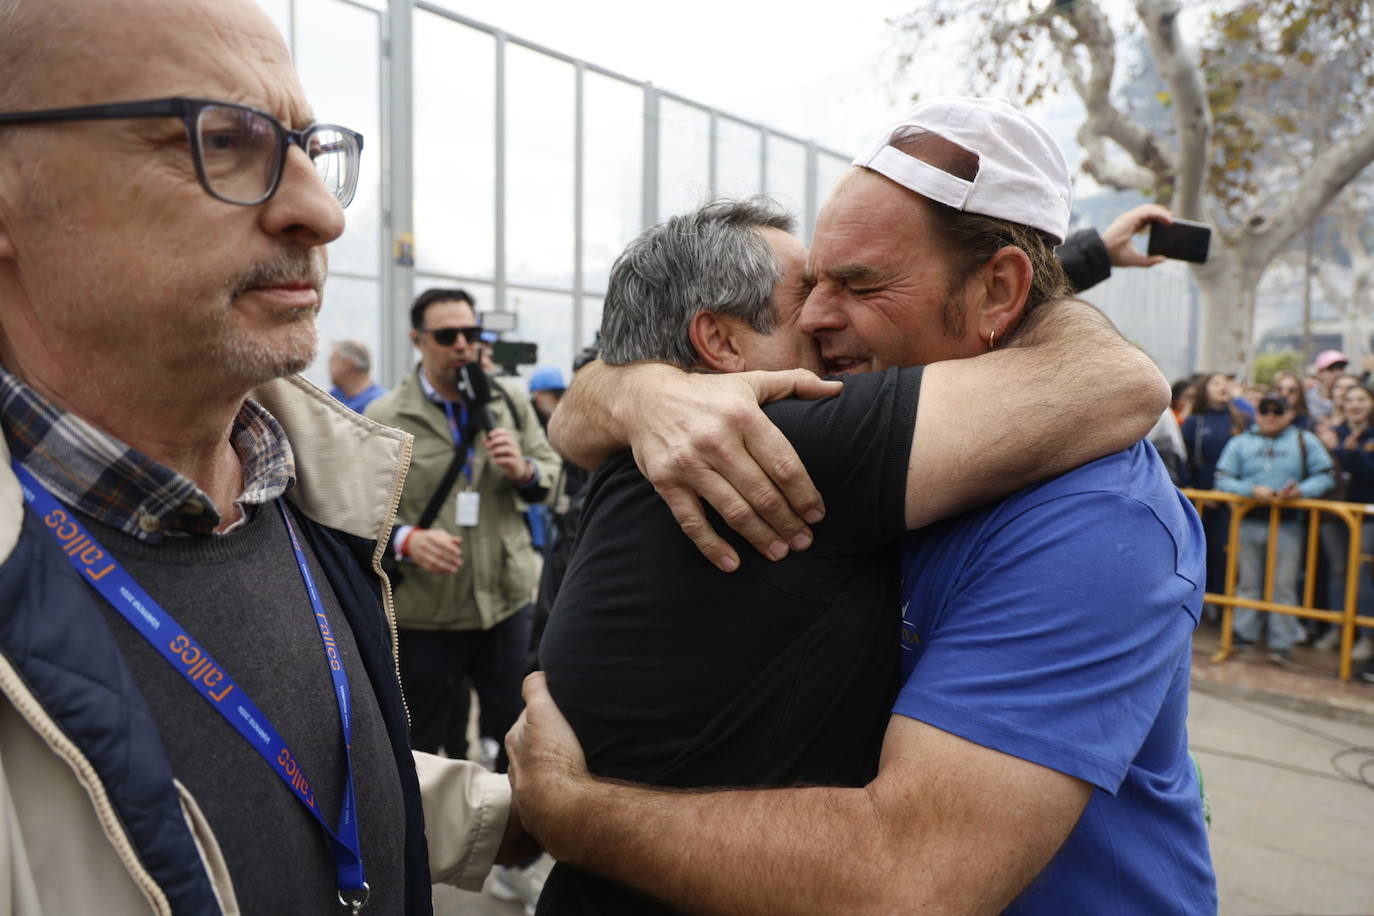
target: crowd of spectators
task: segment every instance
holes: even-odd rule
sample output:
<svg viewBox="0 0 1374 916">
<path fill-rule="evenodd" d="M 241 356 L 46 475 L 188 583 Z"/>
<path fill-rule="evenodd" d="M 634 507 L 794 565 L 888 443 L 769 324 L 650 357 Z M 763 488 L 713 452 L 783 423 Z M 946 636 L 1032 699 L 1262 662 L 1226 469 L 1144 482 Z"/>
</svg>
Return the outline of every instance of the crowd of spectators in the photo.
<svg viewBox="0 0 1374 916">
<path fill-rule="evenodd" d="M 1308 377 L 1287 369 L 1275 373 L 1269 386 L 1242 387 L 1232 376 L 1219 372 L 1203 373 L 1173 384 L 1173 416 L 1180 424 L 1187 456 L 1179 484 L 1199 490 L 1220 490 L 1268 502 L 1304 498 L 1374 504 L 1374 430 L 1370 424 L 1374 398 L 1369 371 L 1355 375 L 1344 353 L 1331 349 L 1319 354 Z M 1321 652 L 1339 648 L 1342 632 L 1338 626 L 1305 621 L 1291 615 L 1258 613 L 1252 609 L 1236 609 L 1234 641 L 1243 647 L 1264 640 L 1271 660 L 1282 665 L 1291 661 L 1293 645 L 1309 642 Z M 1314 591 L 1317 607 L 1344 611 L 1348 586 L 1350 531 L 1345 521 L 1324 512 L 1320 518 L 1320 547 Z M 1306 513 L 1288 507 L 1281 510 L 1271 601 L 1297 605 L 1304 573 Z M 1238 542 L 1236 595 L 1261 598 L 1265 572 L 1269 513 L 1252 509 L 1241 525 Z M 1231 508 L 1225 503 L 1205 504 L 1201 513 L 1208 546 L 1207 591 L 1224 593 Z M 1356 573 L 1355 603 L 1361 616 L 1374 615 L 1374 569 L 1367 559 L 1374 541 L 1374 521 L 1363 521 L 1361 564 Z M 1363 679 L 1374 682 L 1374 632 L 1361 628 L 1351 652 Z M 1211 607 L 1208 615 L 1215 621 L 1219 609 Z"/>
</svg>

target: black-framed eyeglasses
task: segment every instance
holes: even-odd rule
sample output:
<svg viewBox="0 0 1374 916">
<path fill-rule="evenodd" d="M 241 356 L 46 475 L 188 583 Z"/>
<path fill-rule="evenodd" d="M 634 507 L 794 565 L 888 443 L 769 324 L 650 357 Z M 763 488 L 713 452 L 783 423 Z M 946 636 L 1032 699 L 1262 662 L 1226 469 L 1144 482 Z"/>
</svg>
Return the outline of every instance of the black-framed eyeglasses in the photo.
<svg viewBox="0 0 1374 916">
<path fill-rule="evenodd" d="M 1264 416 L 1282 416 L 1287 412 L 1286 409 L 1276 406 L 1266 405 L 1258 408 L 1258 414 Z"/>
<path fill-rule="evenodd" d="M 421 329 L 418 333 L 429 334 L 439 346 L 453 346 L 460 333 L 469 345 L 477 342 L 483 330 L 479 325 L 459 328 L 453 327 L 434 329 Z"/>
<path fill-rule="evenodd" d="M 0 125 L 133 118 L 179 117 L 185 126 L 199 182 L 210 196 L 230 204 L 253 206 L 269 200 L 278 188 L 290 144 L 304 149 L 325 185 L 345 208 L 352 201 L 357 185 L 363 136 L 339 125 L 315 124 L 301 130 L 288 130 L 272 115 L 247 105 L 183 97 L 168 98 L 0 114 Z"/>
</svg>

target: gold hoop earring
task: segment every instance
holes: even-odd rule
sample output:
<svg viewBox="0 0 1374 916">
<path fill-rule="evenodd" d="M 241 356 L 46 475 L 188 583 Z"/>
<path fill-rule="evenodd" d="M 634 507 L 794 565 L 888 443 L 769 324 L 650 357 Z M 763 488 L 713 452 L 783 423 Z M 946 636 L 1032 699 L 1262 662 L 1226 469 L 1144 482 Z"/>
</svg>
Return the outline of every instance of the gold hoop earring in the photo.
<svg viewBox="0 0 1374 916">
<path fill-rule="evenodd" d="M 989 332 L 988 342 L 989 352 L 995 350 L 995 337 L 996 329 Z"/>
</svg>

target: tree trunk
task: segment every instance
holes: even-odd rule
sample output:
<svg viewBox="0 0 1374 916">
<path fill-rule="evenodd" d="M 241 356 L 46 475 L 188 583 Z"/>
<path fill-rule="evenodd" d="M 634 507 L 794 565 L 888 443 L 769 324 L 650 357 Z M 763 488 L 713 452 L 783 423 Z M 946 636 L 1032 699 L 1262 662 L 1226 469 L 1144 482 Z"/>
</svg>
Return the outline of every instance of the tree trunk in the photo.
<svg viewBox="0 0 1374 916">
<path fill-rule="evenodd" d="M 1361 312 L 1348 314 L 1345 324 L 1346 353 L 1350 360 L 1349 371 L 1358 375 L 1369 367 L 1368 363 L 1370 355 L 1370 339 L 1374 326 L 1368 314 Z"/>
<path fill-rule="evenodd" d="M 1300 351 L 1300 365 L 1306 366 L 1312 358 L 1312 282 L 1314 267 L 1314 229 L 1310 226 L 1306 233 L 1303 269 L 1303 296 L 1302 335 Z"/>
<path fill-rule="evenodd" d="M 1212 253 L 1208 263 L 1194 267 L 1194 274 L 1202 299 L 1198 371 L 1204 372 L 1223 371 L 1243 377 L 1248 373 L 1253 345 L 1254 315 L 1258 287 L 1264 268 L 1255 268 L 1234 252 L 1219 245 L 1220 240 L 1214 236 Z"/>
</svg>

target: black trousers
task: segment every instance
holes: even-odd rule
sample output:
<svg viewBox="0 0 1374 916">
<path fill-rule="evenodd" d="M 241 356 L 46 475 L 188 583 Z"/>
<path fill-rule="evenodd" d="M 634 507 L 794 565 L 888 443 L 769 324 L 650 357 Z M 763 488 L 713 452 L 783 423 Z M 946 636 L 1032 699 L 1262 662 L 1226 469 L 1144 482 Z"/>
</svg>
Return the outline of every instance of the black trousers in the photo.
<svg viewBox="0 0 1374 916">
<path fill-rule="evenodd" d="M 487 630 L 445 631 L 398 629 L 399 657 L 402 684 L 411 718 L 411 748 L 434 753 L 445 744 L 456 693 L 470 681 L 478 696 L 480 733 L 502 742 L 524 706 L 519 691 L 524 674 L 530 636 L 530 610 L 529 606 Z M 503 746 L 497 768 L 504 771 L 506 759 Z M 448 747 L 449 756 L 459 756 L 463 749 Z"/>
</svg>

